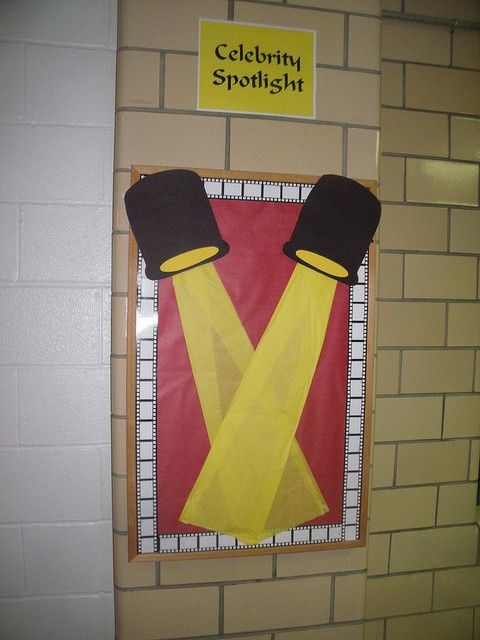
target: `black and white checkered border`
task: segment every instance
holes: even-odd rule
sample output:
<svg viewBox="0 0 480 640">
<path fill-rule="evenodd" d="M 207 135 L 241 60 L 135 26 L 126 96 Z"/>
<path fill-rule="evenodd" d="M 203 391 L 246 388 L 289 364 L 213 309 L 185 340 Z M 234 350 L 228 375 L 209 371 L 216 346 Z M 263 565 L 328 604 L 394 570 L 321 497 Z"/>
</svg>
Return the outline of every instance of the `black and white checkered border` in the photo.
<svg viewBox="0 0 480 640">
<path fill-rule="evenodd" d="M 360 267 L 358 284 L 350 288 L 349 310 L 348 375 L 345 433 L 346 439 L 342 522 L 329 525 L 300 526 L 277 534 L 256 545 L 247 545 L 230 536 L 212 532 L 157 535 L 156 432 L 156 348 L 158 317 L 157 302 L 157 282 L 148 280 L 144 275 L 144 264 L 139 251 L 137 286 L 137 319 L 136 441 L 137 463 L 137 508 L 138 554 L 155 553 L 164 554 L 256 548 L 272 548 L 358 540 L 360 536 L 360 524 L 362 481 L 363 435 L 365 412 L 368 283 L 368 255 Z M 203 178 L 204 186 L 209 198 L 303 203 L 314 186 L 309 184 L 214 178 Z"/>
</svg>

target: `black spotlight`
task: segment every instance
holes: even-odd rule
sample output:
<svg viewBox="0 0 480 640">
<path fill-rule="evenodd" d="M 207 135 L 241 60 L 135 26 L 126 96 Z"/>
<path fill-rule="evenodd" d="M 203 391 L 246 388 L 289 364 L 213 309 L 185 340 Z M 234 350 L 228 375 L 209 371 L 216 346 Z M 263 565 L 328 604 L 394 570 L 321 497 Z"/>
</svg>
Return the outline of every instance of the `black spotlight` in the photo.
<svg viewBox="0 0 480 640">
<path fill-rule="evenodd" d="M 300 212 L 298 220 L 290 239 L 283 247 L 284 253 L 293 260 L 346 284 L 353 285 L 358 282 L 358 270 L 367 251 L 379 222 L 381 209 L 379 201 L 367 188 L 348 178 L 334 175 L 325 175 L 319 179 L 308 196 Z"/>
<path fill-rule="evenodd" d="M 222 257 L 228 253 L 230 247 L 222 238 L 200 176 L 193 171 L 172 169 L 146 176 L 135 183 L 125 194 L 125 202 L 127 214 L 132 230 L 146 264 L 145 274 L 148 279 L 155 280 L 161 279 Z"/>
</svg>

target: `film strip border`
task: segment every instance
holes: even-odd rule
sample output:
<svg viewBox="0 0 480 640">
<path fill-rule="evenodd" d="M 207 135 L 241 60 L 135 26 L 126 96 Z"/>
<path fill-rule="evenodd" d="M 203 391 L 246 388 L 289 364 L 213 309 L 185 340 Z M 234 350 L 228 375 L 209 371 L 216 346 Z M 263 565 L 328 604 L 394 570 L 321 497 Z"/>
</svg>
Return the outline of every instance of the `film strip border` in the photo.
<svg viewBox="0 0 480 640">
<path fill-rule="evenodd" d="M 307 197 L 314 185 L 306 184 L 283 182 L 230 179 L 221 179 L 205 178 L 203 181 L 207 195 L 211 198 L 219 198 L 245 200 L 289 202 L 303 202 Z"/>
<path fill-rule="evenodd" d="M 342 539 L 347 541 L 359 539 L 360 535 L 360 522 L 362 487 L 362 466 L 364 437 L 366 386 L 366 369 L 368 290 L 368 253 L 364 258 L 358 273 L 358 284 L 350 288 L 349 305 L 349 345 L 347 378 L 348 382 L 347 393 L 346 420 L 345 424 L 346 434 L 346 442 L 344 474 L 344 495 L 343 510 Z"/>
<path fill-rule="evenodd" d="M 156 447 L 156 365 L 158 316 L 157 301 L 158 282 L 144 278 L 145 264 L 139 251 L 138 255 L 136 327 L 136 460 L 137 528 L 137 553 L 151 553 L 157 551 L 157 524 Z"/>
<path fill-rule="evenodd" d="M 345 430 L 346 440 L 344 471 L 343 517 L 341 523 L 294 528 L 275 535 L 256 545 L 246 545 L 232 537 L 212 532 L 184 534 L 156 534 L 156 512 L 157 498 L 156 475 L 156 340 L 158 319 L 157 310 L 157 283 L 144 278 L 144 264 L 139 252 L 138 265 L 137 294 L 137 506 L 138 553 L 172 553 L 226 551 L 245 548 L 271 548 L 358 540 L 360 535 L 360 528 L 363 439 L 365 407 L 368 288 L 368 256 L 366 256 L 359 271 L 359 283 L 350 289 L 348 380 Z M 310 184 L 213 178 L 203 178 L 204 185 L 209 198 L 218 198 L 288 202 L 303 202 L 314 186 Z"/>
</svg>

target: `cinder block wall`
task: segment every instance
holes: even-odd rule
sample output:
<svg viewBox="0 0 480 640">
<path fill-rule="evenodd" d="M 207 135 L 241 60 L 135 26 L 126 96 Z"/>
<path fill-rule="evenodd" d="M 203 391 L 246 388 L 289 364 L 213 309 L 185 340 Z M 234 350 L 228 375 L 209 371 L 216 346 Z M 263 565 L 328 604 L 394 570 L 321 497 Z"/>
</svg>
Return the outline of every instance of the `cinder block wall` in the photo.
<svg viewBox="0 0 480 640">
<path fill-rule="evenodd" d="M 115 64 L 116 50 L 116 2 L 112 0 L 37 1 L 0 2 L 0 492 L 0 637 L 4 640 L 102 640 L 113 637 L 113 586 L 111 530 L 109 399 L 111 226 Z"/>
<path fill-rule="evenodd" d="M 480 212 L 478 208 L 480 141 L 480 33 L 471 29 L 383 18 L 382 27 L 381 197 L 383 201 L 383 217 L 380 228 L 380 256 L 377 389 L 366 608 L 366 640 L 428 639 L 465 640 L 480 637 L 480 568 L 478 564 L 478 527 L 475 521 L 476 482 L 479 466 L 480 404 L 480 305 L 478 301 L 478 255 L 480 251 Z M 384 10 L 461 23 L 480 21 L 479 2 L 384 1 Z"/>
<path fill-rule="evenodd" d="M 113 304 L 113 441 L 115 569 L 117 630 L 118 640 L 177 638 L 235 638 L 291 640 L 362 639 L 366 574 L 366 549 L 272 556 L 127 564 L 127 544 L 125 454 L 125 338 L 127 226 L 122 199 L 128 185 L 131 164 L 170 165 L 314 174 L 333 173 L 376 180 L 380 93 L 380 3 L 375 0 L 297 0 L 293 2 L 255 2 L 214 0 L 149 2 L 145 0 L 122 0 L 119 4 L 117 107 L 115 181 Z M 199 17 L 317 29 L 317 110 L 315 122 L 196 112 L 196 78 Z"/>
</svg>

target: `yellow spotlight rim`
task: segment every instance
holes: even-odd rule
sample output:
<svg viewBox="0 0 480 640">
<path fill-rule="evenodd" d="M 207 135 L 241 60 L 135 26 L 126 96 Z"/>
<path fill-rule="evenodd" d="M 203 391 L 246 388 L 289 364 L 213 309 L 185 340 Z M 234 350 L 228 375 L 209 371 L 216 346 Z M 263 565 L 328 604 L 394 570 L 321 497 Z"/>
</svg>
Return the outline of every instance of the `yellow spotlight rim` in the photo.
<svg viewBox="0 0 480 640">
<path fill-rule="evenodd" d="M 170 273 L 177 272 L 201 263 L 217 254 L 219 252 L 219 248 L 215 246 L 205 246 L 188 251 L 177 255 L 164 261 L 160 266 L 160 271 Z"/>
<path fill-rule="evenodd" d="M 296 256 L 305 263 L 310 265 L 318 270 L 335 277 L 344 278 L 348 276 L 348 270 L 338 263 L 321 255 L 307 250 L 300 249 L 296 251 Z"/>
</svg>

